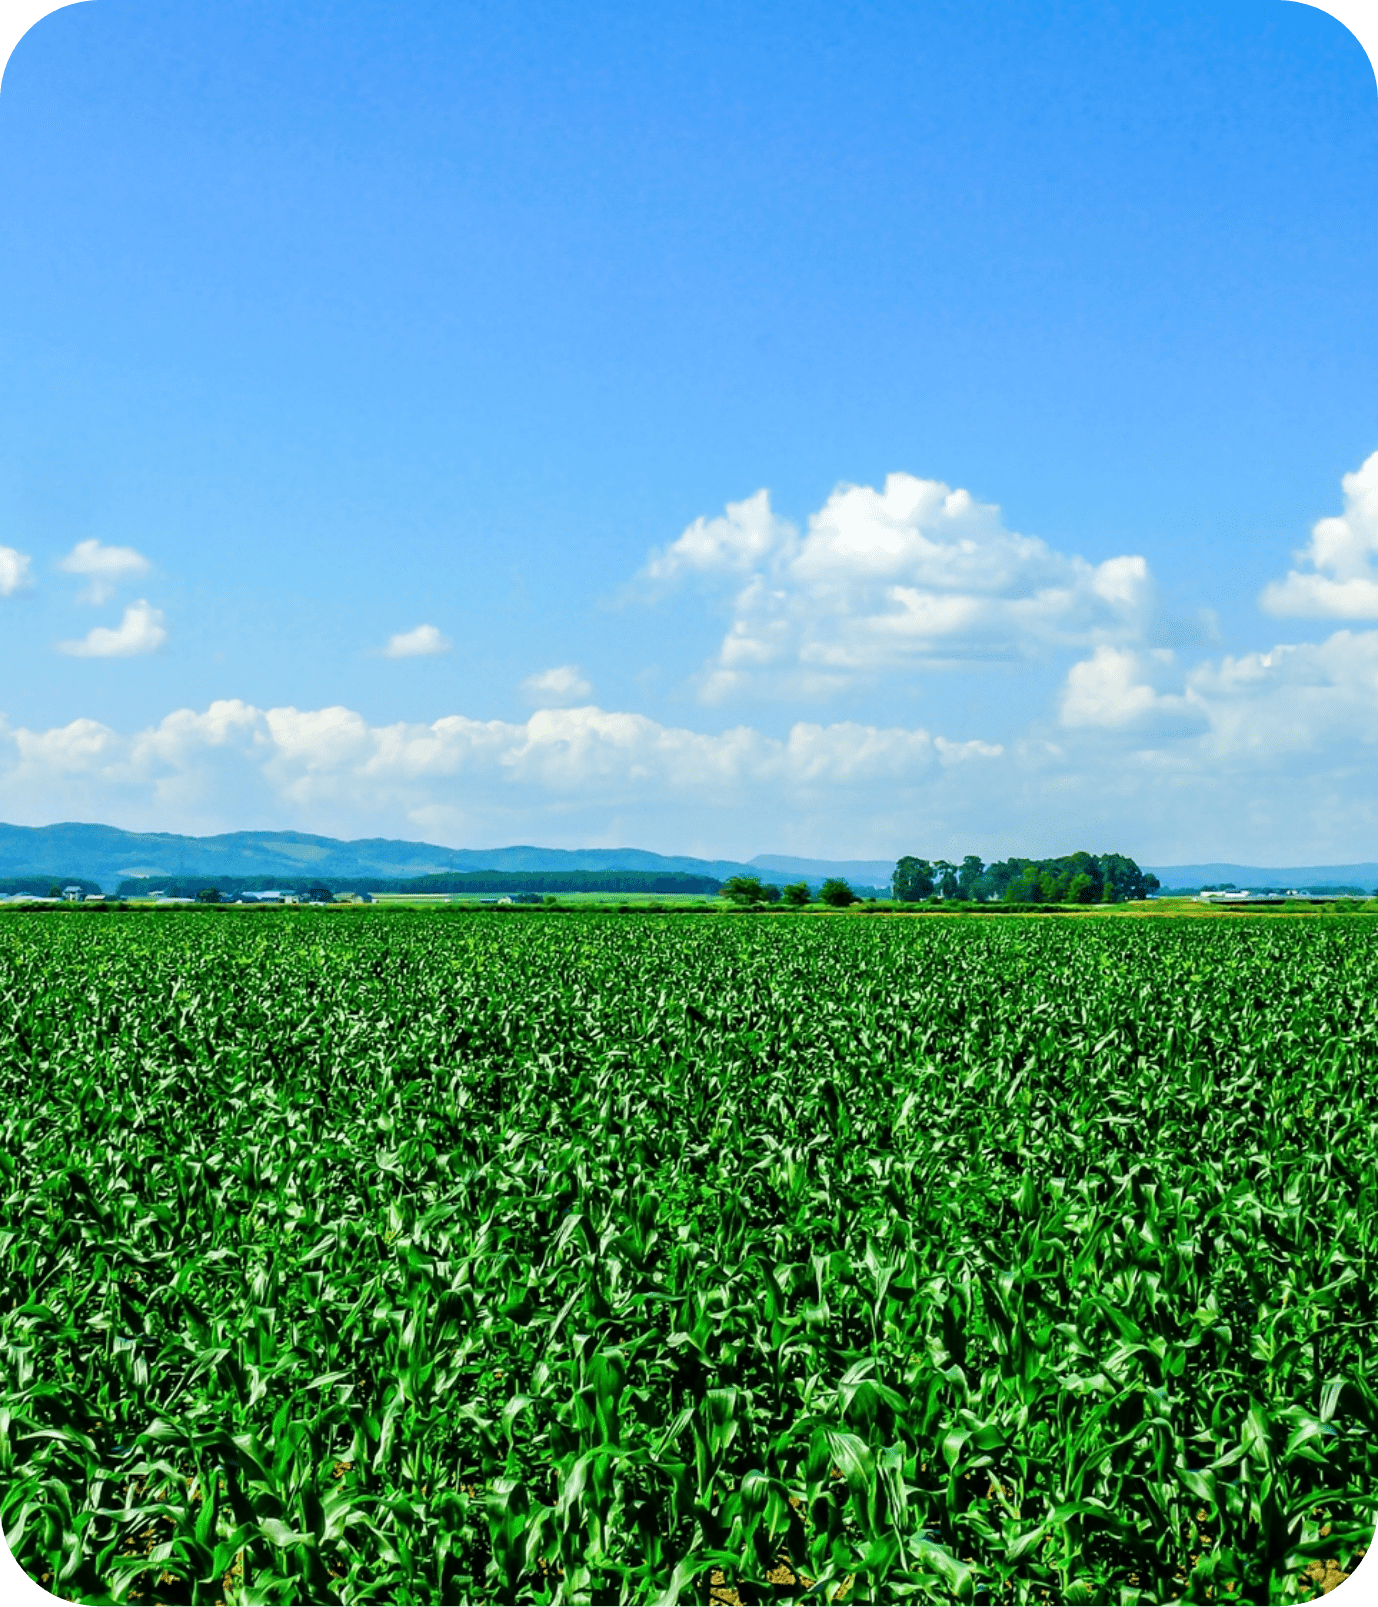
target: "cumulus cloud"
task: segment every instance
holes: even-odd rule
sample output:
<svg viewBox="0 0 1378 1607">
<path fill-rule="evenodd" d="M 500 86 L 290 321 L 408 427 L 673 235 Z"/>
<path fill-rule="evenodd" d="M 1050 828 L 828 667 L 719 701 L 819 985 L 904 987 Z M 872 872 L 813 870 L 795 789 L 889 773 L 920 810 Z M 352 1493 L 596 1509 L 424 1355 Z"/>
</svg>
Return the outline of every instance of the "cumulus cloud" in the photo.
<svg viewBox="0 0 1378 1607">
<path fill-rule="evenodd" d="M 0 546 L 0 596 L 9 596 L 31 584 L 30 564 L 31 558 L 8 546 Z"/>
<path fill-rule="evenodd" d="M 536 673 L 526 678 L 521 684 L 521 689 L 532 701 L 556 704 L 576 702 L 589 696 L 593 689 L 577 665 L 567 664 Z"/>
<path fill-rule="evenodd" d="M 748 806 L 775 818 L 788 810 L 830 808 L 829 799 L 852 799 L 844 814 L 882 785 L 903 799 L 956 773 L 999 759 L 1001 747 L 979 741 L 951 740 L 924 730 L 851 723 L 797 723 L 780 737 L 744 725 L 713 733 L 666 725 L 640 714 L 585 707 L 540 709 L 520 723 L 450 715 L 429 723 L 370 724 L 351 708 L 260 708 L 239 700 L 222 700 L 203 710 L 178 709 L 151 727 L 125 736 L 89 719 L 42 733 L 0 726 L 0 796 L 13 811 L 19 794 L 33 810 L 36 800 L 94 800 L 106 819 L 137 805 L 214 829 L 226 817 L 241 824 L 247 799 L 258 815 L 319 828 L 328 822 L 353 835 L 380 825 L 458 829 L 481 822 L 490 833 L 549 832 L 550 822 L 664 820 L 680 808 L 687 818 L 733 820 Z"/>
<path fill-rule="evenodd" d="M 451 714 L 431 722 L 372 723 L 350 707 L 260 707 L 236 698 L 180 710 L 130 733 L 84 718 L 43 731 L 0 725 L 0 811 L 9 819 L 95 818 L 140 827 L 214 832 L 258 824 L 354 836 L 408 836 L 472 846 L 520 841 L 645 846 L 710 855 L 778 850 L 827 855 L 1054 853 L 1078 846 L 1129 852 L 1146 864 L 1212 856 L 1259 863 L 1362 858 L 1378 824 L 1378 789 L 1356 783 L 1378 759 L 1378 631 L 1338 630 L 1328 640 L 1184 665 L 1168 651 L 1097 644 L 1068 671 L 1055 727 L 1036 727 L 1004 744 L 878 722 L 799 720 L 775 733 L 744 723 L 704 731 L 598 706 L 546 707 L 517 722 Z"/>
<path fill-rule="evenodd" d="M 147 572 L 151 566 L 145 557 L 130 547 L 106 546 L 93 538 L 78 543 L 62 561 L 60 567 L 66 572 L 87 577 L 89 584 L 79 595 L 78 601 L 100 604 L 110 600 L 121 582 Z"/>
<path fill-rule="evenodd" d="M 1157 683 L 1175 670 L 1175 655 L 1167 649 L 1142 652 L 1101 644 L 1091 657 L 1070 667 L 1061 698 L 1060 715 L 1063 726 L 1142 731 L 1201 730 L 1207 722 L 1206 708 L 1196 688 L 1188 686 L 1182 693 L 1160 691 Z"/>
<path fill-rule="evenodd" d="M 64 726 L 37 733 L 21 729 L 13 734 L 21 768 L 31 776 L 64 776 L 98 772 L 112 761 L 121 746 L 117 733 L 100 722 L 82 717 Z"/>
<path fill-rule="evenodd" d="M 1189 686 L 1211 713 L 1210 747 L 1216 755 L 1264 766 L 1289 765 L 1305 755 L 1314 761 L 1352 765 L 1378 744 L 1378 631 L 1353 631 L 1344 628 L 1320 643 L 1284 644 L 1265 652 L 1229 657 L 1199 666 L 1189 677 Z"/>
<path fill-rule="evenodd" d="M 1071 666 L 1063 686 L 1059 710 L 1063 730 L 1124 734 L 1167 751 L 1182 772 L 1204 774 L 1225 765 L 1263 775 L 1308 761 L 1301 775 L 1317 776 L 1328 766 L 1347 768 L 1378 746 L 1378 631 L 1340 630 L 1321 643 L 1280 644 L 1267 651 L 1222 658 L 1183 668 L 1170 651 L 1136 652 L 1100 646 L 1091 657 Z"/>
<path fill-rule="evenodd" d="M 152 607 L 143 599 L 126 607 L 120 624 L 115 627 L 94 627 L 83 639 L 58 642 L 59 651 L 79 657 L 120 657 L 141 655 L 155 651 L 167 638 L 162 611 Z"/>
<path fill-rule="evenodd" d="M 711 701 L 749 687 L 807 693 L 833 690 L 902 667 L 1024 657 L 1051 647 L 1138 641 L 1155 609 L 1154 585 L 1143 557 L 1123 554 L 1098 564 L 1056 552 L 1040 540 L 1005 530 L 997 507 L 977 502 L 967 491 L 905 474 L 891 474 L 882 487 L 840 486 L 801 531 L 772 512 L 767 491 L 728 506 L 723 518 L 697 520 L 669 547 L 653 552 L 638 579 L 644 587 L 662 590 L 691 576 L 732 586 L 730 625 L 714 658 L 705 668 L 701 691 Z"/>
<path fill-rule="evenodd" d="M 392 635 L 382 651 L 384 656 L 399 658 L 439 655 L 451 651 L 452 644 L 435 625 L 421 624 L 411 630 Z"/>
<path fill-rule="evenodd" d="M 770 508 L 768 491 L 763 489 L 741 502 L 727 504 L 725 516 L 712 519 L 698 518 L 669 548 L 653 551 L 643 573 L 648 581 L 664 583 L 674 581 L 686 573 L 745 572 L 770 558 L 783 544 L 798 539 L 793 527 L 777 519 Z"/>
<path fill-rule="evenodd" d="M 1270 583 L 1260 595 L 1260 606 L 1275 616 L 1344 619 L 1378 619 L 1378 461 L 1377 451 L 1356 471 L 1343 476 L 1344 513 L 1323 519 L 1314 524 L 1309 544 L 1294 554 L 1298 563 L 1309 567 L 1290 570 L 1284 580 Z"/>
</svg>

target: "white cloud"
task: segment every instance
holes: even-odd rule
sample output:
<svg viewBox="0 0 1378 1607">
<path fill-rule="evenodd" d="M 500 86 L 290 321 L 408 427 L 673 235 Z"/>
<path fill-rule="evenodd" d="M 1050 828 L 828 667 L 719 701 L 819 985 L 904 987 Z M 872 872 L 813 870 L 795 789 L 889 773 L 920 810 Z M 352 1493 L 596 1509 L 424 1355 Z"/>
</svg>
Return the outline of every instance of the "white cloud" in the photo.
<svg viewBox="0 0 1378 1607">
<path fill-rule="evenodd" d="M 451 652 L 452 644 L 435 625 L 421 624 L 409 631 L 393 634 L 382 651 L 384 656 L 395 658 L 438 655 Z"/>
<path fill-rule="evenodd" d="M 725 516 L 709 520 L 699 517 L 669 548 L 652 552 L 643 574 L 652 582 L 670 582 L 687 572 L 735 571 L 743 574 L 772 555 L 783 543 L 798 539 L 793 527 L 777 519 L 770 509 L 768 491 L 762 490 L 740 502 L 727 504 Z"/>
<path fill-rule="evenodd" d="M 1184 665 L 1168 651 L 1096 645 L 1066 676 L 1057 727 L 1035 728 L 1005 745 L 862 721 L 796 721 L 776 734 L 745 723 L 704 731 L 600 707 L 543 708 L 516 722 L 451 714 L 433 721 L 374 724 L 351 708 L 260 707 L 234 698 L 172 713 L 144 729 L 123 734 L 91 718 L 36 732 L 0 725 L 0 815 L 17 820 L 96 818 L 136 827 L 199 831 L 285 826 L 347 837 L 398 836 L 476 846 L 516 842 L 642 846 L 711 855 L 782 851 L 838 857 L 1034 853 L 1115 849 L 1152 864 L 1209 857 L 1276 864 L 1369 858 L 1378 823 L 1378 631 L 1337 631 L 1326 641 Z"/>
<path fill-rule="evenodd" d="M 119 738 L 112 729 L 95 720 L 83 718 L 42 733 L 34 733 L 22 729 L 12 734 L 21 765 L 31 775 L 74 775 L 97 771 L 110 762 L 119 748 Z"/>
<path fill-rule="evenodd" d="M 521 689 L 532 701 L 561 704 L 575 702 L 588 697 L 594 689 L 576 664 L 567 664 L 536 673 L 526 678 L 521 684 Z"/>
<path fill-rule="evenodd" d="M 1175 669 L 1175 655 L 1167 649 L 1139 652 L 1101 644 L 1090 659 L 1074 664 L 1068 672 L 1061 700 L 1060 715 L 1063 726 L 1113 729 L 1200 730 L 1206 722 L 1205 704 L 1193 686 L 1181 694 L 1159 691 L 1156 683 Z"/>
<path fill-rule="evenodd" d="M 31 558 L 8 546 L 0 546 L 0 596 L 9 596 L 31 584 L 30 564 Z"/>
<path fill-rule="evenodd" d="M 1215 860 L 1260 864 L 1337 863 L 1371 859 L 1378 830 L 1378 630 L 1344 630 L 1319 643 L 1279 644 L 1264 652 L 1230 655 L 1184 667 L 1171 653 L 1100 649 L 1070 669 L 1062 692 L 1058 733 L 1032 731 L 1009 746 L 998 812 L 1010 821 L 1100 822 L 1144 864 Z"/>
<path fill-rule="evenodd" d="M 239 700 L 223 700 L 202 711 L 178 709 L 153 726 L 125 737 L 89 719 L 43 733 L 0 727 L 0 802 L 12 815 L 65 814 L 76 800 L 103 819 L 155 817 L 163 826 L 202 830 L 242 827 L 247 818 L 351 835 L 441 830 L 483 840 L 599 839 L 660 836 L 678 819 L 697 834 L 706 820 L 736 831 L 746 810 L 762 815 L 763 825 L 793 812 L 836 811 L 853 820 L 879 787 L 901 800 L 944 785 L 945 777 L 1000 759 L 998 745 L 947 740 L 920 729 L 883 728 L 852 722 L 796 724 L 781 737 L 742 725 L 714 734 L 662 724 L 643 715 L 593 708 L 543 708 L 521 723 L 449 715 L 433 722 L 373 726 L 351 709 L 259 708 Z"/>
<path fill-rule="evenodd" d="M 692 574 L 733 584 L 731 625 L 702 679 L 701 692 L 709 702 L 748 688 L 816 694 L 907 667 L 1027 656 L 1051 647 L 1141 640 L 1156 608 L 1153 584 L 1144 558 L 1125 554 L 1097 564 L 1055 552 L 1040 540 L 1005 530 L 996 507 L 978 503 L 966 491 L 906 474 L 891 474 L 882 488 L 841 485 L 809 520 L 805 535 L 771 512 L 766 491 L 728 507 L 724 518 L 697 521 L 666 549 L 653 553 L 638 579 L 662 588 Z"/>
<path fill-rule="evenodd" d="M 118 585 L 125 580 L 145 573 L 151 568 L 149 560 L 130 547 L 106 546 L 93 538 L 79 543 L 62 561 L 60 567 L 67 572 L 88 577 L 90 583 L 79 596 L 78 601 L 100 604 L 109 600 L 114 594 Z"/>
<path fill-rule="evenodd" d="M 1343 619 L 1378 619 L 1378 460 L 1378 453 L 1373 453 L 1356 472 L 1343 475 L 1344 513 L 1315 523 L 1309 544 L 1293 555 L 1310 569 L 1290 571 L 1284 580 L 1270 583 L 1259 597 L 1261 608 L 1276 616 Z"/>
<path fill-rule="evenodd" d="M 162 611 L 152 607 L 143 599 L 126 607 L 120 624 L 116 627 L 94 627 L 83 639 L 57 643 L 59 650 L 72 656 L 85 657 L 117 657 L 141 655 L 155 651 L 167 638 Z"/>
<path fill-rule="evenodd" d="M 1345 628 L 1320 643 L 1282 644 L 1267 652 L 1225 657 L 1216 664 L 1202 664 L 1189 677 L 1189 690 L 1199 696 L 1211 714 L 1210 748 L 1216 755 L 1238 762 L 1246 760 L 1262 768 L 1292 763 L 1305 754 L 1312 762 L 1353 764 L 1378 744 L 1378 631 L 1355 632 Z"/>
<path fill-rule="evenodd" d="M 1170 651 L 1136 652 L 1103 647 L 1070 668 L 1059 702 L 1064 730 L 1120 732 L 1162 745 L 1170 740 L 1174 762 L 1185 771 L 1206 771 L 1223 765 L 1262 776 L 1308 757 L 1302 776 L 1319 774 L 1328 766 L 1352 766 L 1369 750 L 1378 750 L 1378 631 L 1338 631 L 1319 644 L 1280 644 L 1266 652 L 1224 657 L 1184 670 Z"/>
</svg>

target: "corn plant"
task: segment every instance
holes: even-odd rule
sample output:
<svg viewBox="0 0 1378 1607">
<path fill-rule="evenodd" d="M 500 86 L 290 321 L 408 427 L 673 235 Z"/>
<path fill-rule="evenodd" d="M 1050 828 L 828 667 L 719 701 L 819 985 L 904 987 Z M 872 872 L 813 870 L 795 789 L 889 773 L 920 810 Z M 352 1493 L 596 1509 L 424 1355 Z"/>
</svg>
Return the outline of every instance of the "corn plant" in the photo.
<svg viewBox="0 0 1378 1607">
<path fill-rule="evenodd" d="M 1348 1568 L 1374 1531 L 1378 1401 L 1372 1367 L 1378 1210 L 1378 944 L 1367 922 L 774 921 L 342 911 L 331 915 L 0 917 L 0 1520 L 19 1562 L 58 1597 L 89 1602 L 1261 1602 L 1309 1598 L 1320 1559 Z"/>
</svg>

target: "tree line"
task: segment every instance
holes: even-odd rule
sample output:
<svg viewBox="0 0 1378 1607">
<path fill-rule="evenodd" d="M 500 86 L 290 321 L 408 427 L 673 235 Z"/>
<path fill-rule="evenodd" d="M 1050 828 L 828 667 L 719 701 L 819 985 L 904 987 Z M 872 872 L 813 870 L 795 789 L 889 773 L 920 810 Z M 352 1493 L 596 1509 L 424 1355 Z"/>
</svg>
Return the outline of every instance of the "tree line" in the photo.
<svg viewBox="0 0 1378 1607">
<path fill-rule="evenodd" d="M 967 855 L 960 864 L 941 859 L 932 861 L 908 855 L 900 859 L 892 878 L 893 897 L 911 903 L 933 897 L 988 902 L 1096 904 L 1145 898 L 1160 886 L 1157 877 L 1144 873 L 1132 859 L 1118 854 L 1096 855 L 1080 852 L 1065 856 L 1042 860 L 1014 857 L 987 865 L 976 855 Z"/>
<path fill-rule="evenodd" d="M 146 897 L 156 891 L 171 897 L 198 898 L 210 891 L 233 897 L 243 893 L 276 890 L 302 897 L 330 897 L 335 893 L 420 893 L 537 895 L 584 892 L 663 894 L 676 893 L 716 894 L 722 884 L 710 876 L 674 872 L 600 871 L 548 872 L 478 872 L 435 873 L 409 878 L 331 878 L 328 888 L 317 879 L 287 875 L 134 877 L 124 879 L 118 885 L 118 897 Z"/>
</svg>

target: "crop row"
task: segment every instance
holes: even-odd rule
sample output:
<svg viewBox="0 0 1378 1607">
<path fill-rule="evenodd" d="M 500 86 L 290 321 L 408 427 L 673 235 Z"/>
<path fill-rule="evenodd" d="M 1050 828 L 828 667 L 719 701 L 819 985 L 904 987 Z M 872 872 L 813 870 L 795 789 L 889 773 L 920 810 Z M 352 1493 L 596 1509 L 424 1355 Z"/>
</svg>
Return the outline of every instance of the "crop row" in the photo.
<svg viewBox="0 0 1378 1607">
<path fill-rule="evenodd" d="M 748 1600 L 1255 1601 L 1305 1597 L 1315 1558 L 1351 1559 L 1373 1535 L 1378 1401 L 1371 1376 L 1378 1199 L 1378 1109 L 1367 1083 L 1378 1038 L 1378 945 L 1359 924 L 655 921 L 492 922 L 373 913 L 352 920 L 8 922 L 0 926 L 0 1360 L 0 1510 L 12 1549 L 58 1595 L 89 1601 L 631 1601 Z"/>
</svg>

